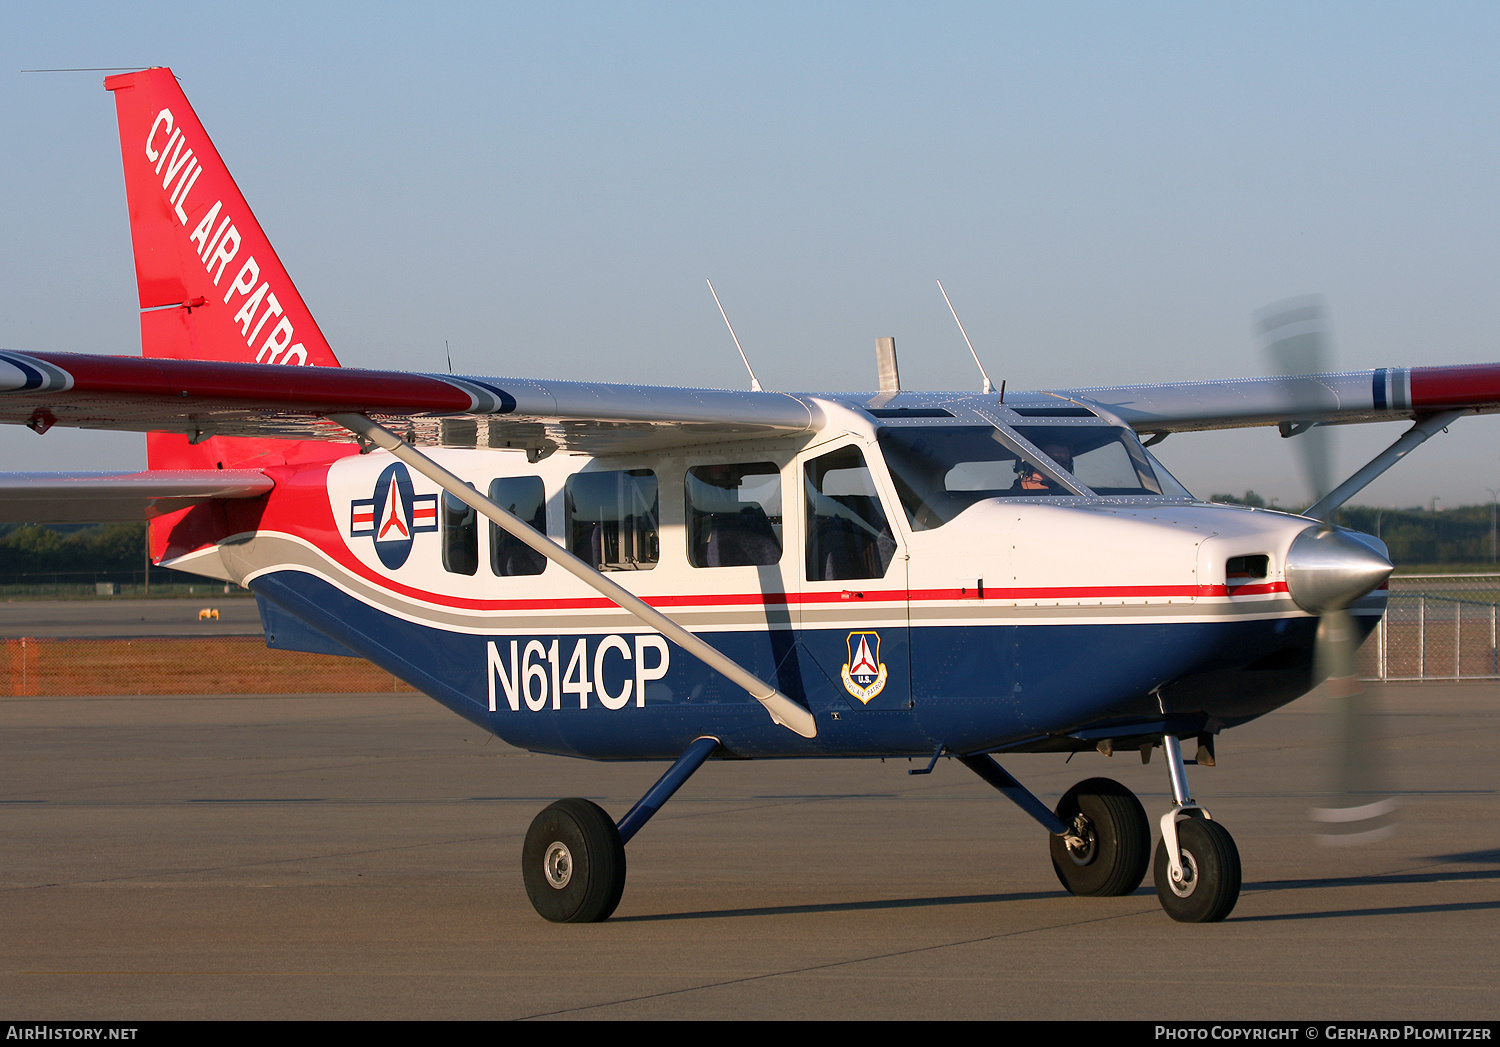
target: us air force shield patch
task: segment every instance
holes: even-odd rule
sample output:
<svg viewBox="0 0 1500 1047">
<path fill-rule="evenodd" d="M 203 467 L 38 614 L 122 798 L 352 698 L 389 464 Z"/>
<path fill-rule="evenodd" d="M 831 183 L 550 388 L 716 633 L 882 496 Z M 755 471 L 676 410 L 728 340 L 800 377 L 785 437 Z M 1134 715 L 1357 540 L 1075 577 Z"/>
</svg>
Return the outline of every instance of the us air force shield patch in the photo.
<svg viewBox="0 0 1500 1047">
<path fill-rule="evenodd" d="M 842 667 L 841 675 L 845 688 L 850 694 L 866 704 L 882 692 L 888 680 L 888 671 L 886 665 L 880 661 L 880 638 L 877 631 L 851 632 L 847 638 L 849 659 Z"/>
</svg>

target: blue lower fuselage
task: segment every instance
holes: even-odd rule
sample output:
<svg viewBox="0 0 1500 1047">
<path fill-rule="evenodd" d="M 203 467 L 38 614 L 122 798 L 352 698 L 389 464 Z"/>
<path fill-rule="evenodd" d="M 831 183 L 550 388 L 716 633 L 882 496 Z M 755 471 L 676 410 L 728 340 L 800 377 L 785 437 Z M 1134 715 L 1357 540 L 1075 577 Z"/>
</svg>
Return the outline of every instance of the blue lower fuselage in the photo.
<svg viewBox="0 0 1500 1047">
<path fill-rule="evenodd" d="M 253 579 L 272 647 L 357 653 L 515 746 L 541 752 L 598 759 L 673 759 L 702 734 L 720 738 L 725 755 L 749 758 L 820 756 L 904 756 L 1014 750 L 1065 751 L 1092 747 L 1104 738 L 1215 732 L 1275 709 L 1310 689 L 1316 620 L 1302 616 L 1099 623 L 885 627 L 869 630 L 779 627 L 755 631 L 703 631 L 705 639 L 815 713 L 819 735 L 804 740 L 772 722 L 758 702 L 706 665 L 654 635 L 643 649 L 634 634 L 520 633 L 508 617 L 494 635 L 455 631 L 403 618 L 359 600 L 311 573 L 280 569 Z M 1361 614 L 1356 619 L 1367 633 L 1379 615 Z"/>
</svg>

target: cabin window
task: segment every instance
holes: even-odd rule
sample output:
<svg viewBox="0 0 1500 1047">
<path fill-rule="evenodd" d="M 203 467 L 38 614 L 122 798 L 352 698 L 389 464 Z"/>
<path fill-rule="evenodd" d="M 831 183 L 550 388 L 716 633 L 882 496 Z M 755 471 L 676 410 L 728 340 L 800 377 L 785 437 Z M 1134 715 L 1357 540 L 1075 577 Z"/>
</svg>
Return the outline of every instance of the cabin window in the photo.
<svg viewBox="0 0 1500 1047">
<path fill-rule="evenodd" d="M 884 577 L 897 547 L 861 449 L 852 445 L 809 461 L 805 467 L 806 517 L 807 521 L 806 570 L 810 582 Z"/>
<path fill-rule="evenodd" d="M 545 484 L 540 477 L 508 477 L 493 479 L 488 490 L 489 498 L 545 536 L 546 530 Z M 499 577 L 540 575 L 547 565 L 547 558 L 492 522 L 490 526 L 490 555 L 492 572 Z"/>
<path fill-rule="evenodd" d="M 476 510 L 445 491 L 441 500 L 442 563 L 445 569 L 452 574 L 473 575 L 477 572 L 478 560 L 478 531 Z"/>
<path fill-rule="evenodd" d="M 659 560 L 658 483 L 654 472 L 645 469 L 578 473 L 568 478 L 565 489 L 566 526 L 570 551 L 591 565 L 605 571 L 653 569 Z"/>
<path fill-rule="evenodd" d="M 689 563 L 700 568 L 769 565 L 779 563 L 782 551 L 782 518 L 779 468 L 771 462 L 706 465 L 687 470 L 685 486 Z"/>
</svg>

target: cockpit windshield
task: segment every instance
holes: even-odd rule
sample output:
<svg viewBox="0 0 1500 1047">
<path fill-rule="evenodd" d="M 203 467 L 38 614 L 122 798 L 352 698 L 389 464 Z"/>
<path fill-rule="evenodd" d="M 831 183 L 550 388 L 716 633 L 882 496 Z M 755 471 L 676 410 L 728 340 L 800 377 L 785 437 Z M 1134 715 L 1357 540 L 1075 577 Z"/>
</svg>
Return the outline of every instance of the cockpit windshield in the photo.
<svg viewBox="0 0 1500 1047">
<path fill-rule="evenodd" d="M 944 426 L 882 427 L 878 432 L 878 441 L 910 523 L 915 530 L 933 529 L 951 520 L 977 501 L 999 497 L 1076 496 L 1081 492 L 1104 496 L 1161 496 L 1188 497 L 1188 493 L 1159 467 L 1155 469 L 1149 455 L 1131 432 L 1109 425 L 1031 425 L 1015 427 L 1019 441 L 994 426 Z M 1025 442 L 1043 452 L 1039 455 L 1026 449 Z"/>
<path fill-rule="evenodd" d="M 1154 472 L 1143 448 L 1133 434 L 1112 426 L 1017 425 L 1016 432 L 1039 448 L 1097 495 L 1112 496 L 1162 495 L 1166 492 Z"/>
</svg>

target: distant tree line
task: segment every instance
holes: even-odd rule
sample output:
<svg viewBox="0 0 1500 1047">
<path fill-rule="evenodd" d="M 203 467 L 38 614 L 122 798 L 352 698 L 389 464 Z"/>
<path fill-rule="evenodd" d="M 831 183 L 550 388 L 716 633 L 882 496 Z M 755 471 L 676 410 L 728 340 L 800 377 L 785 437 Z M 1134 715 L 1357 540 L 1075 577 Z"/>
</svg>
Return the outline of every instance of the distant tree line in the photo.
<svg viewBox="0 0 1500 1047">
<path fill-rule="evenodd" d="M 1474 505 L 1433 511 L 1416 507 L 1401 509 L 1345 506 L 1336 513 L 1334 522 L 1381 538 L 1390 549 L 1392 561 L 1399 566 L 1417 564 L 1463 564 L 1482 565 L 1495 562 L 1493 505 Z M 1251 490 L 1241 495 L 1213 494 L 1210 499 L 1215 502 L 1267 507 L 1266 500 Z"/>
<path fill-rule="evenodd" d="M 141 572 L 144 566 L 145 523 L 111 523 L 96 525 L 64 525 L 0 524 L 0 579 L 14 581 L 24 574 L 90 572 L 96 573 Z"/>
</svg>

